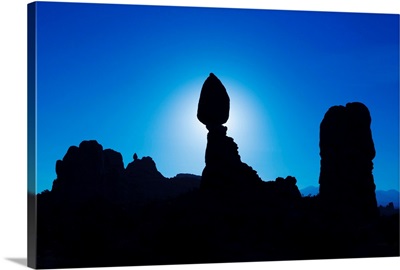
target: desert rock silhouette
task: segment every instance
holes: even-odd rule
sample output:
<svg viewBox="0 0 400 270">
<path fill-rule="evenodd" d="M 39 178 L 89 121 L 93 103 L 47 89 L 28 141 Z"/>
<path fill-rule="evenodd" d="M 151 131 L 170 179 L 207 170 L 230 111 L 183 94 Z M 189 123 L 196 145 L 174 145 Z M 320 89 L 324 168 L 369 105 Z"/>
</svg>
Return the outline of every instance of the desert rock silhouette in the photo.
<svg viewBox="0 0 400 270">
<path fill-rule="evenodd" d="M 375 149 L 370 127 L 371 121 L 371 117 L 368 109 L 363 103 L 356 102 L 346 104 L 346 106 L 334 106 L 329 109 L 322 120 L 320 127 L 320 145 L 321 167 L 319 182 L 320 184 L 320 193 L 321 201 L 326 211 L 335 216 L 342 216 L 348 218 L 377 218 L 378 212 L 373 174 L 373 163 L 372 161 L 375 156 Z"/>
<path fill-rule="evenodd" d="M 372 160 L 375 154 L 370 127 L 371 118 L 367 107 L 359 102 L 330 108 L 320 124 L 321 169 L 320 182 L 320 195 L 301 197 L 295 176 L 278 177 L 274 180 L 261 179 L 253 168 L 241 161 L 237 144 L 226 134 L 228 129 L 224 125 L 229 118 L 230 101 L 227 89 L 212 72 L 205 81 L 200 94 L 197 118 L 208 130 L 204 169 L 201 176 L 184 173 L 168 178 L 158 171 L 155 161 L 149 156 L 139 157 L 135 152 L 132 159 L 125 168 L 120 152 L 105 148 L 95 140 L 84 140 L 77 146 L 71 146 L 63 158 L 55 162 L 56 178 L 51 189 L 36 195 L 37 209 L 37 268 L 97 267 L 238 262 L 399 256 L 399 212 L 389 215 L 378 215 L 376 206 L 375 189 L 372 173 Z M 357 222 L 351 216 L 353 212 Z"/>
</svg>

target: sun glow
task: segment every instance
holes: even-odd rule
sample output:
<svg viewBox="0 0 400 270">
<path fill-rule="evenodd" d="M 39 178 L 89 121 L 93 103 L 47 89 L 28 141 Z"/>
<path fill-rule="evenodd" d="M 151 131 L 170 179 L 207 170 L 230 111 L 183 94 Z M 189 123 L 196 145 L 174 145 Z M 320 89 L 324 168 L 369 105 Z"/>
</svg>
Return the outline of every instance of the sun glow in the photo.
<svg viewBox="0 0 400 270">
<path fill-rule="evenodd" d="M 226 125 L 228 129 L 227 135 L 233 138 L 241 149 L 245 151 L 252 152 L 260 151 L 270 140 L 272 135 L 267 133 L 269 123 L 267 111 L 252 93 L 252 92 L 234 81 L 226 80 L 224 84 L 230 97 L 230 115 Z"/>
<path fill-rule="evenodd" d="M 173 96 L 169 97 L 164 104 L 161 115 L 160 124 L 163 130 L 163 138 L 161 142 L 155 142 L 159 145 L 157 148 L 168 152 L 171 159 L 179 163 L 175 164 L 178 168 L 166 175 L 172 176 L 180 172 L 201 173 L 204 166 L 204 156 L 207 143 L 207 135 L 208 131 L 204 125 L 197 119 L 197 107 L 201 89 L 204 79 L 202 78 L 183 85 Z M 271 133 L 267 132 L 269 124 L 268 117 L 265 109 L 250 91 L 232 80 L 226 79 L 221 79 L 227 90 L 230 100 L 230 114 L 229 119 L 225 125 L 228 129 L 227 136 L 232 137 L 238 145 L 240 154 L 244 162 L 248 161 L 258 166 L 268 158 L 269 145 L 271 141 Z M 172 170 L 172 168 L 159 168 L 165 171 Z"/>
</svg>

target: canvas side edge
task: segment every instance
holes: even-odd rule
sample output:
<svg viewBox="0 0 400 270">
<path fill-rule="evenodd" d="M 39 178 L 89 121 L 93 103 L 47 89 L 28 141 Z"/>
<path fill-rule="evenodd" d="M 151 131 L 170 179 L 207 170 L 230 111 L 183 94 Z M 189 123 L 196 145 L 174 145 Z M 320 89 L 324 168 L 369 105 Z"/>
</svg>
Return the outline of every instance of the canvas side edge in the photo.
<svg viewBox="0 0 400 270">
<path fill-rule="evenodd" d="M 28 108 L 27 123 L 27 136 L 28 140 L 27 145 L 27 164 L 28 168 L 27 173 L 28 184 L 27 213 L 28 230 L 27 241 L 27 266 L 31 268 L 37 268 L 37 221 L 36 180 L 36 167 L 37 163 L 36 158 L 36 96 L 37 77 L 36 62 L 36 13 L 37 3 L 34 2 L 27 5 L 27 58 L 27 104 Z"/>
</svg>

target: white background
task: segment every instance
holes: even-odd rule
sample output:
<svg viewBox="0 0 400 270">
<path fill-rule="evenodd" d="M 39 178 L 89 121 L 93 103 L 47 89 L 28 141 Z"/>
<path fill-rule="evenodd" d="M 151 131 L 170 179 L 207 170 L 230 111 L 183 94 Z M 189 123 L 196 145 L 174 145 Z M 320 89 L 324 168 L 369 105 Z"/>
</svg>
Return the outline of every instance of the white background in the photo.
<svg viewBox="0 0 400 270">
<path fill-rule="evenodd" d="M 27 53 L 26 37 L 27 33 L 27 4 L 31 1 L 11 0 L 0 0 L 0 69 L 0 159 L 0 200 L 0 269 L 26 269 L 27 247 L 27 152 L 27 75 L 26 71 Z M 191 0 L 181 1 L 177 0 L 107 1 L 93 1 L 87 0 L 79 2 L 93 3 L 118 3 L 195 6 L 253 8 L 274 9 L 324 11 L 335 11 L 400 14 L 400 0 L 394 0 L 311 0 L 281 0 L 277 1 L 265 0 L 261 1 L 251 0 L 240 1 L 236 0 L 225 1 L 219 0 Z M 348 269 L 360 268 L 377 269 L 397 269 L 400 265 L 400 257 L 394 258 L 360 259 L 317 261 L 267 262 L 228 264 L 166 266 L 127 267 L 105 268 L 100 269 L 197 269 L 244 269 L 248 270 L 261 269 L 337 269 L 341 267 Z M 78 2 L 80 1 L 62 1 L 66 2 Z"/>
</svg>

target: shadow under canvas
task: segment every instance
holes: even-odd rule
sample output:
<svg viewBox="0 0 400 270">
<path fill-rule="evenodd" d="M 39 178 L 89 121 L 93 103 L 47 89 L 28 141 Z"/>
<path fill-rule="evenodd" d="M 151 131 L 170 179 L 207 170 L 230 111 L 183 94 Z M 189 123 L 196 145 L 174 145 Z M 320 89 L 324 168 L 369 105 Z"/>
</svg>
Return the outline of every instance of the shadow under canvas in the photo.
<svg viewBox="0 0 400 270">
<path fill-rule="evenodd" d="M 7 260 L 23 266 L 27 266 L 27 258 L 4 258 Z"/>
</svg>

